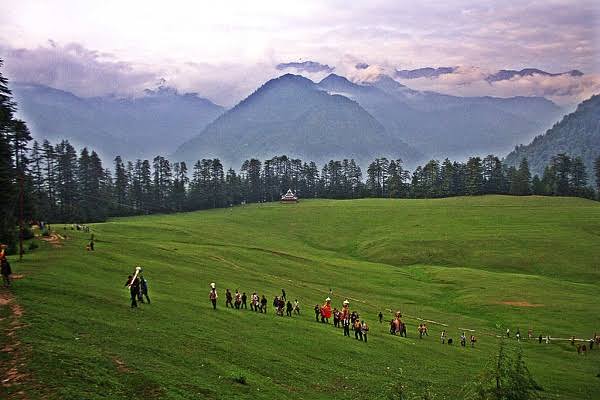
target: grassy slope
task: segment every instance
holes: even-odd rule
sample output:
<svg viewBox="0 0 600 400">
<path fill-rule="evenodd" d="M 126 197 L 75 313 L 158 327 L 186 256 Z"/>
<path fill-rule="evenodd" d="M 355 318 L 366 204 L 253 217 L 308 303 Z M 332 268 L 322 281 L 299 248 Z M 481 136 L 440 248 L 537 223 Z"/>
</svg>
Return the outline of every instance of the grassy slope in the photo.
<svg viewBox="0 0 600 400">
<path fill-rule="evenodd" d="M 304 201 L 297 205 L 268 204 L 176 215 L 127 218 L 92 226 L 98 240 L 96 253 L 84 252 L 87 235 L 68 231 L 70 238 L 61 249 L 44 246 L 13 267 L 28 276 L 13 289 L 26 311 L 27 328 L 21 331 L 22 341 L 32 346 L 30 369 L 59 398 L 175 398 L 386 398 L 389 385 L 402 380 L 412 393 L 429 385 L 439 398 L 456 399 L 464 383 L 476 375 L 496 351 L 498 340 L 491 335 L 507 327 L 562 337 L 590 337 L 600 326 L 597 301 L 600 273 L 600 204 L 579 199 L 486 197 L 428 200 Z M 549 398 L 572 399 L 600 398 L 599 369 L 600 351 L 582 358 L 568 343 L 539 344 L 523 343 L 527 362 Z M 475 328 L 480 339 L 475 349 L 438 345 L 439 327 L 430 323 L 431 337 L 420 341 L 416 336 L 416 320 L 411 320 L 408 340 L 387 335 L 387 325 L 375 322 L 377 312 L 387 308 L 449 324 L 449 334 L 457 340 L 460 327 Z M 315 322 L 311 307 L 325 298 L 331 286 L 334 290 L 334 306 L 349 296 L 351 303 L 372 326 L 369 345 L 342 337 L 342 332 Z M 290 319 L 252 313 L 227 310 L 223 308 L 225 287 L 265 293 L 270 301 L 284 286 L 290 297 L 300 299 L 304 315 Z M 153 304 L 132 312 L 123 282 L 136 263 L 145 267 Z M 220 309 L 213 313 L 208 300 L 208 282 L 217 281 L 221 298 Z M 502 301 L 527 301 L 543 307 L 517 307 L 498 304 Z M 237 376 L 245 376 L 246 386 L 234 381 Z M 117 362 L 125 363 L 127 371 L 118 368 Z"/>
</svg>

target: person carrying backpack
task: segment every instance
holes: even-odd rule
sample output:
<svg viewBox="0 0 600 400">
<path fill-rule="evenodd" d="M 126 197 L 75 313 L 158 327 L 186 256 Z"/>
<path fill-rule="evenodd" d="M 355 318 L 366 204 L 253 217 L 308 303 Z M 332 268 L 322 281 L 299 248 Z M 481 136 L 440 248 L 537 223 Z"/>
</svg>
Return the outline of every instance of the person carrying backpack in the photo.
<svg viewBox="0 0 600 400">
<path fill-rule="evenodd" d="M 367 340 L 367 336 L 369 329 L 369 328 L 366 322 L 362 320 L 361 325 L 362 339 L 366 344 Z"/>
</svg>

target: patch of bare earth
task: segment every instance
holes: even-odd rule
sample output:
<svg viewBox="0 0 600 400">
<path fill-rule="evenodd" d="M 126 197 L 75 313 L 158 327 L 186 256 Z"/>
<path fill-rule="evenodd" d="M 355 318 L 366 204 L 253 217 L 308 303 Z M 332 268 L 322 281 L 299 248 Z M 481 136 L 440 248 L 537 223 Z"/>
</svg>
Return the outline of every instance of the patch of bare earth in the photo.
<svg viewBox="0 0 600 400">
<path fill-rule="evenodd" d="M 513 306 L 520 307 L 542 307 L 545 305 L 541 304 L 532 303 L 525 301 L 500 301 L 502 302 L 498 302 L 498 304 Z"/>
<path fill-rule="evenodd" d="M 117 370 L 121 373 L 130 373 L 131 371 L 131 369 L 121 360 L 115 357 L 112 358 L 114 359 L 112 359 L 116 366 Z"/>
<path fill-rule="evenodd" d="M 20 342 L 17 337 L 17 331 L 24 326 L 21 321 L 23 310 L 21 306 L 15 301 L 14 297 L 10 291 L 3 289 L 0 292 L 0 307 L 7 307 L 8 311 L 7 322 L 2 324 L 5 328 L 3 333 L 5 338 L 0 352 L 4 353 L 2 358 L 7 361 L 0 364 L 0 384 L 2 387 L 2 392 L 8 393 L 8 399 L 27 399 L 26 393 L 18 388 L 23 388 L 30 379 L 30 377 L 24 370 L 26 360 Z"/>
<path fill-rule="evenodd" d="M 62 247 L 62 242 L 65 238 L 59 234 L 53 233 L 49 235 L 51 236 L 45 237 L 40 238 L 52 245 L 50 246 L 57 247 Z"/>
</svg>

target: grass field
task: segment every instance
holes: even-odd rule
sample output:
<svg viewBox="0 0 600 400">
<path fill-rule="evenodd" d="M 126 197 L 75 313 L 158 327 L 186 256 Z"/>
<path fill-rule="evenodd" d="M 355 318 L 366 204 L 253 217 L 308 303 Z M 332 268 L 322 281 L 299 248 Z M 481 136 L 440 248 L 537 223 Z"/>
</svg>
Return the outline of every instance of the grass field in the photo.
<svg viewBox="0 0 600 400">
<path fill-rule="evenodd" d="M 183 214 L 124 218 L 91 226 L 96 238 L 96 252 L 84 251 L 89 234 L 53 227 L 69 237 L 57 246 L 44 242 L 21 263 L 13 261 L 14 272 L 25 276 L 15 282 L 13 294 L 24 311 L 17 334 L 27 385 L 0 388 L 0 398 L 19 397 L 24 389 L 28 398 L 87 399 L 112 398 L 176 399 L 223 398 L 385 399 L 390 395 L 391 386 L 401 381 L 415 399 L 428 390 L 437 399 L 460 399 L 462 390 L 498 352 L 498 337 L 507 328 L 562 338 L 589 338 L 600 329 L 600 203 L 572 198 L 486 196 L 432 200 L 409 200 L 303 201 L 296 205 L 265 204 Z M 556 340 L 548 345 L 533 340 L 520 343 L 530 370 L 543 388 L 543 399 L 600 399 L 600 350 L 578 355 L 571 343 Z M 332 287 L 334 307 L 346 297 L 371 327 L 369 344 L 347 338 L 332 326 L 315 322 L 312 306 L 323 301 Z M 285 287 L 288 297 L 300 300 L 303 316 L 275 317 L 271 306 L 267 315 L 224 308 L 225 287 L 267 295 L 269 302 Z M 430 337 L 418 339 L 416 316 L 445 324 L 456 343 L 462 328 L 474 329 L 479 340 L 475 348 L 441 345 L 438 340 L 442 326 L 429 322 Z M 124 282 L 135 265 L 143 265 L 153 303 L 131 311 Z M 400 310 L 410 318 L 408 339 L 388 335 L 388 324 L 376 322 L 379 310 Z M 218 311 L 213 311 L 208 298 L 209 282 L 216 282 L 220 294 Z M 0 304 L 0 327 L 7 329 L 12 317 L 6 304 Z M 8 362 L 9 354 L 3 352 L 0 361 Z"/>
</svg>

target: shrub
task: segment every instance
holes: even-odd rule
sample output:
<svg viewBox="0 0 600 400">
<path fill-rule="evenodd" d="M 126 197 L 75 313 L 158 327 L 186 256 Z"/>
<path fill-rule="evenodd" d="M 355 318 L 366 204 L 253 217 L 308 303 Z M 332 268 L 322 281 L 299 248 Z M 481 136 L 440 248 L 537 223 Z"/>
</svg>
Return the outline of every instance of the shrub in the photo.
<svg viewBox="0 0 600 400">
<path fill-rule="evenodd" d="M 31 251 L 36 249 L 40 246 L 34 241 L 32 241 L 29 243 L 28 250 L 30 250 Z"/>
</svg>

